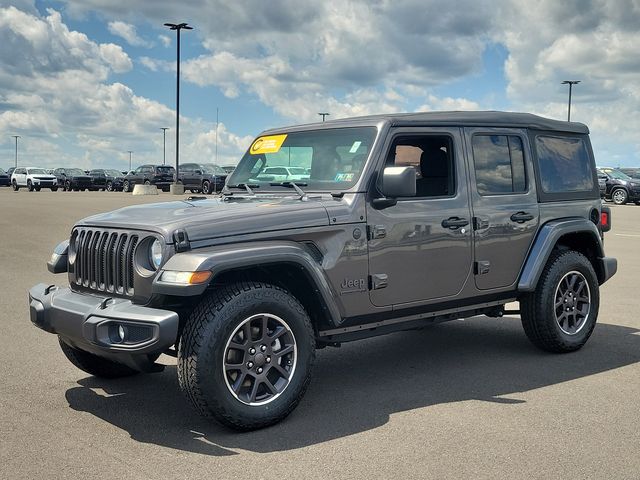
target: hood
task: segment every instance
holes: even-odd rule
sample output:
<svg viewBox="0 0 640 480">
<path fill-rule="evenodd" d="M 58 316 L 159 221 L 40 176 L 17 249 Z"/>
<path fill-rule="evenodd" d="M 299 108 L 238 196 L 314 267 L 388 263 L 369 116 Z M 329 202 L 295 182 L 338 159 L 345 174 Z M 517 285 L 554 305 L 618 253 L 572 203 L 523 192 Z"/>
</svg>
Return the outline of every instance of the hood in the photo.
<svg viewBox="0 0 640 480">
<path fill-rule="evenodd" d="M 244 234 L 329 225 L 329 217 L 326 209 L 319 198 L 301 202 L 297 197 L 283 196 L 273 197 L 258 196 L 254 197 L 239 197 L 215 198 L 204 200 L 189 200 L 132 206 L 82 219 L 77 225 L 152 231 L 162 234 L 168 243 L 173 243 L 172 234 L 177 229 L 185 229 L 191 242 L 203 240 Z"/>
</svg>

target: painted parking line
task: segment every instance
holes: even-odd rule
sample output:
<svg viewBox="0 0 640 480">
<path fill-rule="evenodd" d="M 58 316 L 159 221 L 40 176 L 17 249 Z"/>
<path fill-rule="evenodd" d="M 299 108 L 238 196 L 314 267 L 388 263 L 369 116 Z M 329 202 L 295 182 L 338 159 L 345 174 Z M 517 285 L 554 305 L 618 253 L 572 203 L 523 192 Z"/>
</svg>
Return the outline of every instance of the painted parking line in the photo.
<svg viewBox="0 0 640 480">
<path fill-rule="evenodd" d="M 640 237 L 640 234 L 629 234 L 615 233 L 616 236 L 629 237 Z"/>
</svg>

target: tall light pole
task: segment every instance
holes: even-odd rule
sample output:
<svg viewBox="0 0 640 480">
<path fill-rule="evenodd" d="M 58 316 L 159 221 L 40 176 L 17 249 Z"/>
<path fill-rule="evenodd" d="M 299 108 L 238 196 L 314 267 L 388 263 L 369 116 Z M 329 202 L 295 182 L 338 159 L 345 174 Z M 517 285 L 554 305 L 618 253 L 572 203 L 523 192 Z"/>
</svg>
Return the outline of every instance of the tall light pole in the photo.
<svg viewBox="0 0 640 480">
<path fill-rule="evenodd" d="M 18 139 L 21 138 L 19 135 L 12 135 L 13 138 L 15 138 L 15 166 L 17 169 L 18 163 Z"/>
<path fill-rule="evenodd" d="M 129 171 L 133 170 L 132 169 L 132 155 L 133 151 L 127 151 L 129 154 Z"/>
<path fill-rule="evenodd" d="M 169 30 L 175 30 L 177 34 L 177 64 L 176 87 L 176 147 L 175 145 L 176 153 L 175 178 L 173 193 L 180 194 L 184 193 L 183 188 L 181 192 L 178 186 L 179 172 L 179 103 L 180 81 L 180 33 L 182 29 L 189 30 L 194 29 L 185 23 L 176 24 L 168 23 L 163 24 L 171 29 Z"/>
<path fill-rule="evenodd" d="M 578 80 L 565 80 L 560 84 L 568 84 L 569 86 L 568 110 L 568 116 L 567 121 L 570 121 L 571 110 L 572 90 L 572 86 L 575 85 L 579 84 L 581 82 Z"/>
<path fill-rule="evenodd" d="M 216 117 L 215 138 L 215 163 L 217 166 L 218 162 L 218 136 L 219 116 L 219 110 L 217 106 L 216 111 Z"/>
<path fill-rule="evenodd" d="M 166 130 L 170 129 L 168 128 L 170 127 L 160 127 L 160 128 L 163 132 L 163 165 L 166 165 Z"/>
<path fill-rule="evenodd" d="M 325 117 L 330 115 L 330 113 L 322 112 L 318 113 L 318 115 L 322 117 L 322 122 L 326 121 L 325 120 Z"/>
</svg>

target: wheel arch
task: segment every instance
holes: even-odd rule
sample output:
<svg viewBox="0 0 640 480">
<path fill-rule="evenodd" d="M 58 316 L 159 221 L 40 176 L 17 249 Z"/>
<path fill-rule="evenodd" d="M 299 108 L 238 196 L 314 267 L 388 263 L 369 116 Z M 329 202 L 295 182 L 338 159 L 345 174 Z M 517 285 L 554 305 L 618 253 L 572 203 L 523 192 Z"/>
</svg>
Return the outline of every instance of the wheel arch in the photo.
<svg viewBox="0 0 640 480">
<path fill-rule="evenodd" d="M 556 249 L 574 250 L 583 254 L 589 259 L 597 275 L 600 285 L 608 279 L 609 275 L 603 261 L 605 256 L 602 242 L 598 228 L 594 223 L 584 218 L 573 218 L 549 222 L 542 226 L 533 244 L 521 273 L 518 285 L 518 292 L 530 292 L 535 290 L 541 274 L 552 252 Z"/>
<path fill-rule="evenodd" d="M 159 274 L 154 281 L 153 290 L 157 294 L 184 296 L 198 296 L 220 284 L 242 280 L 255 280 L 275 284 L 287 290 L 301 302 L 307 311 L 316 329 L 329 328 L 339 325 L 341 321 L 340 309 L 334 299 L 335 295 L 325 275 L 318 257 L 312 249 L 303 244 L 292 242 L 262 242 L 258 244 L 239 244 L 207 248 L 176 254 L 163 266 L 163 270 L 192 271 L 212 270 L 213 276 L 207 284 L 187 287 L 167 284 L 159 281 Z"/>
</svg>

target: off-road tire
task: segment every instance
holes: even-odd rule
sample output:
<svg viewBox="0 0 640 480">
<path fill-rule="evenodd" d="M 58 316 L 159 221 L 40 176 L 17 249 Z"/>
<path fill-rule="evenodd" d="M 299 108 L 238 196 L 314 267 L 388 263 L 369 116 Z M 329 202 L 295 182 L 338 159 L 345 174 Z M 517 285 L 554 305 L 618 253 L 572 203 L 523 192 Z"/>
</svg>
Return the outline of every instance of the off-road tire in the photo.
<svg viewBox="0 0 640 480">
<path fill-rule="evenodd" d="M 179 343 L 177 368 L 179 385 L 195 408 L 206 417 L 213 418 L 228 427 L 243 431 L 253 430 L 275 424 L 290 414 L 300 401 L 308 386 L 315 357 L 315 341 L 314 332 L 308 315 L 298 300 L 285 290 L 273 285 L 251 281 L 244 281 L 217 288 L 204 295 L 199 304 L 195 307 L 187 321 Z M 249 317 L 260 313 L 276 315 L 286 321 L 295 336 L 297 362 L 293 374 L 286 388 L 275 398 L 265 405 L 248 405 L 236 398 L 227 387 L 223 371 L 223 360 L 227 342 L 239 325 Z"/>
<path fill-rule="evenodd" d="M 628 199 L 628 195 L 627 191 L 623 188 L 617 188 L 612 191 L 611 196 L 613 203 L 617 205 L 623 205 L 627 203 Z"/>
<path fill-rule="evenodd" d="M 94 376 L 104 378 L 120 378 L 134 375 L 140 372 L 125 365 L 105 359 L 87 352 L 77 349 L 66 344 L 62 338 L 58 337 L 60 346 L 64 354 L 72 364 L 81 370 Z"/>
<path fill-rule="evenodd" d="M 559 353 L 570 352 L 580 349 L 587 341 L 591 335 L 596 324 L 599 306 L 599 287 L 596 274 L 589 260 L 581 253 L 570 250 L 561 251 L 556 249 L 551 255 L 541 275 L 535 290 L 520 299 L 520 308 L 522 325 L 527 336 L 532 343 L 542 350 Z M 590 294 L 590 308 L 584 326 L 577 333 L 570 335 L 562 331 L 556 320 L 556 315 L 554 306 L 556 290 L 559 283 L 568 272 L 577 271 L 586 279 Z"/>
</svg>

